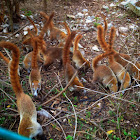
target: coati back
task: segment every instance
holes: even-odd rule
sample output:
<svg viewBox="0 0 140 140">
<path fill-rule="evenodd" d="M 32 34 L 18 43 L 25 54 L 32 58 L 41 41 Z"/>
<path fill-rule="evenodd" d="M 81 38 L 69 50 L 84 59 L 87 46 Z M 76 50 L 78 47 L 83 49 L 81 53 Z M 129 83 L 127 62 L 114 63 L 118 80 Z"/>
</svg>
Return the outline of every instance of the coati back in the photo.
<svg viewBox="0 0 140 140">
<path fill-rule="evenodd" d="M 76 34 L 76 33 L 74 30 L 70 35 L 69 34 L 65 44 L 63 51 L 63 63 L 65 75 L 65 80 L 67 84 L 68 84 L 68 83 L 71 79 L 76 71 L 72 65 L 71 66 L 70 57 L 70 48 L 72 44 L 72 40 L 73 40 Z M 76 88 L 75 85 L 78 86 L 84 87 L 83 86 L 83 85 L 80 81 L 78 77 L 76 76 L 73 81 L 69 87 L 69 88 L 71 91 L 77 89 L 75 90 L 79 89 L 81 88 Z"/>
<path fill-rule="evenodd" d="M 83 56 L 78 48 L 78 44 L 80 40 L 82 37 L 82 35 L 80 34 L 78 35 L 77 35 L 74 42 L 73 51 L 73 57 L 72 58 L 73 62 L 75 62 L 76 67 L 79 68 L 83 65 L 81 64 L 84 64 L 85 62 L 84 69 L 85 70 L 90 67 L 90 65 L 89 61 L 86 60 Z"/>
<path fill-rule="evenodd" d="M 23 62 L 24 69 L 25 68 L 28 72 L 29 73 L 30 73 L 31 65 L 31 63 L 33 51 L 31 52 L 29 52 L 29 53 L 25 55 Z M 40 54 L 37 54 L 37 62 L 39 62 L 43 63 L 43 61 L 40 57 Z"/>
<path fill-rule="evenodd" d="M 98 62 L 102 60 L 104 58 L 114 53 L 112 51 L 108 52 L 110 51 L 106 52 L 97 56 L 94 59 L 93 57 L 92 64 L 92 68 L 94 72 L 93 75 L 93 82 L 102 82 L 105 87 L 109 87 L 110 91 L 117 92 L 118 88 L 118 84 L 117 79 L 115 75 L 111 69 L 105 65 L 98 65 Z"/>
<path fill-rule="evenodd" d="M 17 46 L 9 42 L 1 41 L 0 43 L 0 47 L 6 48 L 11 50 L 12 52 L 12 59 L 10 67 L 10 78 L 12 86 L 13 89 L 16 95 L 17 101 L 18 113 L 19 111 L 20 117 L 20 121 L 18 129 L 18 133 L 21 135 L 23 135 L 30 138 L 34 137 L 39 134 L 42 134 L 42 129 L 41 125 L 37 122 L 37 114 L 35 106 L 30 96 L 24 93 L 21 85 L 19 80 L 18 71 L 18 67 L 20 55 L 20 52 Z"/>
</svg>

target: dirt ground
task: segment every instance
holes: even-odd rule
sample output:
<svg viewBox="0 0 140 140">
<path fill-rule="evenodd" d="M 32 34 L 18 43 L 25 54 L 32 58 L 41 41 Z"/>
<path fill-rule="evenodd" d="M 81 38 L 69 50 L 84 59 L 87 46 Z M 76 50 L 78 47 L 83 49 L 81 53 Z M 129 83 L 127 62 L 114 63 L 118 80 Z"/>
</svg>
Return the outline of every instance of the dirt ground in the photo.
<svg viewBox="0 0 140 140">
<path fill-rule="evenodd" d="M 121 91 L 113 94 L 99 83 L 95 84 L 92 83 L 93 73 L 91 68 L 84 72 L 80 70 L 78 72 L 78 76 L 86 88 L 89 89 L 86 94 L 78 92 L 71 92 L 68 90 L 65 92 L 68 97 L 63 94 L 54 100 L 42 106 L 43 103 L 59 93 L 66 85 L 64 78 L 64 74 L 63 67 L 59 67 L 59 62 L 56 62 L 49 67 L 46 72 L 43 68 L 41 72 L 42 79 L 41 90 L 38 97 L 36 98 L 32 96 L 28 81 L 29 75 L 22 65 L 23 58 L 30 50 L 26 49 L 22 43 L 23 39 L 23 30 L 20 30 L 17 37 L 11 33 L 0 33 L 0 40 L 6 40 L 14 43 L 19 47 L 21 52 L 20 63 L 21 68 L 20 73 L 20 78 L 23 89 L 25 93 L 31 95 L 32 98 L 36 106 L 37 111 L 43 109 L 49 112 L 53 117 L 48 118 L 42 115 L 38 114 L 38 121 L 42 126 L 44 135 L 41 137 L 39 136 L 34 139 L 39 140 L 45 139 L 50 140 L 64 140 L 62 139 L 72 140 L 74 135 L 76 140 L 97 140 L 104 139 L 117 140 L 136 140 L 140 135 L 140 112 L 139 104 L 140 92 L 139 81 L 132 78 L 131 86 L 123 92 Z M 122 1 L 104 0 L 87 0 L 83 1 L 77 0 L 47 0 L 47 14 L 50 15 L 52 11 L 55 11 L 54 23 L 57 27 L 62 28 L 62 26 L 58 25 L 58 22 L 65 21 L 67 22 L 71 30 L 76 30 L 78 34 L 82 34 L 83 38 L 79 41 L 83 48 L 79 49 L 84 53 L 84 57 L 89 60 L 90 64 L 91 64 L 93 58 L 103 52 L 101 49 L 97 40 L 97 25 L 100 24 L 104 25 L 103 19 L 100 16 L 100 12 L 106 15 L 108 23 L 108 32 L 106 38 L 107 40 L 111 25 L 116 28 L 116 36 L 114 45 L 114 49 L 119 52 L 129 54 L 131 56 L 131 62 L 135 63 L 136 61 L 140 61 L 140 47 L 139 43 L 140 31 L 140 18 L 126 8 L 118 5 Z M 7 66 L 1 58 L 0 60 L 0 126 L 13 131 L 17 132 L 20 118 L 17 111 L 15 95 L 11 87 Z M 35 0 L 31 0 L 20 4 L 21 14 L 22 14 L 26 11 L 31 11 L 35 23 L 38 24 L 38 28 L 39 30 L 42 19 L 38 11 L 43 11 L 43 1 Z M 29 23 L 29 22 L 26 18 L 18 23 L 19 29 Z M 93 21 L 88 23 L 87 18 L 88 17 L 94 16 Z M 50 45 L 49 37 L 45 38 L 49 49 Z M 128 31 L 121 31 L 120 27 L 125 27 Z M 77 17 L 78 13 L 83 13 L 82 17 Z M 68 18 L 68 15 L 73 15 L 74 17 Z M 106 59 L 101 63 L 107 63 Z M 136 29 L 130 27 L 134 26 L 135 24 Z M 112 2 L 115 6 L 111 6 Z M 6 55 L 5 51 L 1 51 Z"/>
</svg>

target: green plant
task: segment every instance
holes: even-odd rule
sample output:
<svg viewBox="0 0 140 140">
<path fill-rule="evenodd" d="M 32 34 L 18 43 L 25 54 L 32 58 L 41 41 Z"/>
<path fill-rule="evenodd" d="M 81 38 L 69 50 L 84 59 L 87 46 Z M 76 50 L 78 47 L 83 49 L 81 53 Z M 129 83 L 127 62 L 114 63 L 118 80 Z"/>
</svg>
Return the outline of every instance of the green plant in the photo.
<svg viewBox="0 0 140 140">
<path fill-rule="evenodd" d="M 112 117 L 116 115 L 117 114 L 113 111 L 109 110 L 109 115 Z"/>
<path fill-rule="evenodd" d="M 1 117 L 0 120 L 0 125 L 1 125 L 5 122 L 6 118 L 5 117 Z"/>
<path fill-rule="evenodd" d="M 138 133 L 136 129 L 132 129 L 129 131 L 127 132 L 124 128 L 123 133 L 124 135 L 128 137 L 130 137 L 134 139 L 138 138 L 137 137 L 137 136 Z"/>
<path fill-rule="evenodd" d="M 27 16 L 33 15 L 32 14 L 32 13 L 29 9 L 29 11 L 24 8 L 20 9 L 23 11 L 24 11 L 24 15 Z"/>
<path fill-rule="evenodd" d="M 100 23 L 95 22 L 93 22 L 94 26 L 96 27 L 101 24 L 98 24 Z"/>
<path fill-rule="evenodd" d="M 73 137 L 70 135 L 69 135 L 65 138 L 68 140 L 73 140 Z"/>
<path fill-rule="evenodd" d="M 86 118 L 90 118 L 91 117 L 91 113 L 92 112 L 88 111 L 86 113 Z"/>
</svg>

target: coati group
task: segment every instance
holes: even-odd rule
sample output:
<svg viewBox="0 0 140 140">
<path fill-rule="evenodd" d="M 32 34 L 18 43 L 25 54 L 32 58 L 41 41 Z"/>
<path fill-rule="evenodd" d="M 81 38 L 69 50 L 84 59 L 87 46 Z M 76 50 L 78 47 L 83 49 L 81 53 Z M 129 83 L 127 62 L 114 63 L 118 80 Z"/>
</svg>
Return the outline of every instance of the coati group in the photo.
<svg viewBox="0 0 140 140">
<path fill-rule="evenodd" d="M 31 31 L 28 28 L 28 34 L 27 34 L 23 43 L 32 46 L 33 50 L 27 54 L 24 58 L 23 62 L 23 66 L 29 74 L 29 82 L 32 94 L 37 97 L 41 88 L 41 69 L 38 65 L 38 62 L 43 62 L 43 66 L 45 70 L 58 59 L 60 60 L 63 65 L 66 84 L 70 81 L 77 69 L 83 67 L 84 73 L 88 68 L 92 68 L 93 72 L 93 82 L 100 82 L 106 87 L 108 87 L 111 92 L 116 92 L 119 90 L 118 83 L 119 81 L 122 85 L 123 89 L 125 89 L 129 87 L 131 83 L 131 77 L 133 76 L 135 79 L 140 80 L 140 65 L 138 62 L 134 65 L 130 64 L 130 69 L 126 70 L 126 66 L 129 62 L 124 60 L 126 59 L 130 61 L 130 56 L 126 54 L 120 53 L 114 50 L 113 46 L 115 38 L 115 27 L 111 28 L 109 36 L 109 40 L 107 43 L 105 39 L 107 30 L 107 22 L 104 16 L 105 29 L 100 25 L 98 25 L 97 30 L 97 39 L 99 44 L 104 52 L 100 54 L 92 59 L 92 66 L 89 61 L 84 58 L 82 54 L 78 48 L 78 43 L 82 37 L 81 33 L 76 36 L 77 32 L 75 31 L 71 31 L 68 26 L 66 22 L 62 23 L 65 27 L 67 31 L 67 34 L 60 30 L 59 28 L 55 27 L 52 20 L 54 16 L 54 12 L 53 11 L 49 17 L 45 12 L 40 12 L 40 14 L 45 20 L 44 26 L 42 28 L 39 34 L 35 25 L 33 21 L 28 17 L 29 21 L 33 24 L 35 31 Z M 10 60 L 0 52 L 0 57 L 8 64 L 8 68 L 10 77 L 11 84 L 15 93 L 17 100 L 17 105 L 20 116 L 20 121 L 18 129 L 18 133 L 31 138 L 43 132 L 41 125 L 37 121 L 37 112 L 34 104 L 30 96 L 24 93 L 22 87 L 20 83 L 20 79 L 18 73 L 20 53 L 19 48 L 15 44 L 1 40 L 0 45 L 1 48 L 6 48 L 12 51 L 12 59 Z M 77 90 L 81 93 L 84 86 L 80 80 L 77 75 L 71 83 L 69 87 L 69 91 Z M 49 31 L 50 33 L 50 39 L 52 40 L 56 39 L 59 43 L 58 47 L 52 47 L 48 48 L 44 38 L 44 34 Z M 108 65 L 104 64 L 98 64 L 103 58 L 108 58 Z M 72 58 L 74 65 L 71 61 L 70 56 L 70 47 L 73 47 Z"/>
</svg>

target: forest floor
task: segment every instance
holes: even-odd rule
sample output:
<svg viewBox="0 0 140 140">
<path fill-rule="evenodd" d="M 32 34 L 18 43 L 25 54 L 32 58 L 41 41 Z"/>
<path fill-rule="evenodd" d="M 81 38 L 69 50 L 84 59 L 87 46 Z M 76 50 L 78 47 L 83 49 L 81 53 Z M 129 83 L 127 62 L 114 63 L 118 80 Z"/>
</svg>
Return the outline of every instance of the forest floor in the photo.
<svg viewBox="0 0 140 140">
<path fill-rule="evenodd" d="M 38 112 L 43 109 L 49 112 L 53 117 L 48 118 L 42 115 L 38 114 L 38 121 L 43 127 L 44 138 L 48 140 L 64 140 L 62 139 L 72 140 L 74 135 L 77 140 L 109 139 L 112 140 L 136 140 L 140 135 L 140 89 L 139 82 L 133 79 L 130 87 L 123 92 L 121 91 L 113 94 L 99 83 L 95 84 L 92 83 L 93 73 L 92 68 L 85 72 L 78 70 L 78 75 L 86 88 L 89 89 L 86 94 L 82 93 L 72 92 L 68 90 L 65 92 L 67 96 L 63 94 L 58 97 L 47 104 L 43 105 L 42 104 L 60 92 L 66 85 L 64 78 L 64 71 L 62 66 L 60 69 L 58 62 L 54 62 L 46 71 L 42 68 L 41 72 L 42 80 L 41 90 L 37 99 L 30 94 L 35 104 Z M 97 40 L 97 25 L 100 24 L 104 25 L 103 19 L 100 16 L 100 12 L 106 15 L 108 23 L 108 32 L 106 38 L 107 40 L 111 25 L 116 28 L 116 36 L 114 46 L 115 50 L 122 53 L 129 54 L 133 63 L 140 60 L 140 47 L 139 43 L 140 31 L 140 19 L 135 14 L 123 7 L 119 6 L 119 2 L 115 2 L 111 0 L 87 0 L 83 1 L 77 0 L 47 0 L 47 14 L 50 15 L 52 11 L 55 11 L 54 23 L 57 27 L 62 28 L 62 26 L 58 26 L 58 22 L 65 21 L 67 22 L 71 30 L 75 30 L 83 36 L 79 43 L 84 47 L 80 49 L 83 53 L 85 58 L 88 59 L 91 64 L 93 58 L 103 52 L 101 49 Z M 0 126 L 16 132 L 18 128 L 20 118 L 17 111 L 15 95 L 11 87 L 7 66 L 1 58 L 0 60 Z M 12 33 L 0 33 L 0 40 L 6 40 L 14 43 L 19 47 L 21 52 L 20 63 L 21 68 L 20 73 L 20 79 L 24 92 L 28 94 L 31 92 L 28 80 L 29 79 L 29 75 L 22 65 L 23 58 L 30 50 L 26 49 L 22 43 L 23 39 L 23 30 L 20 30 L 16 35 L 12 35 Z M 31 12 L 34 21 L 39 30 L 42 23 L 42 19 L 39 13 L 39 11 L 43 10 L 43 2 L 37 0 L 20 3 L 21 14 L 27 12 Z M 19 29 L 30 22 L 25 18 L 18 23 Z M 51 47 L 49 37 L 45 38 L 48 45 L 48 48 Z M 37 137 L 35 139 L 41 140 L 43 138 Z M 103 63 L 106 63 L 106 58 Z M 70 14 L 71 18 L 68 17 Z"/>
</svg>

